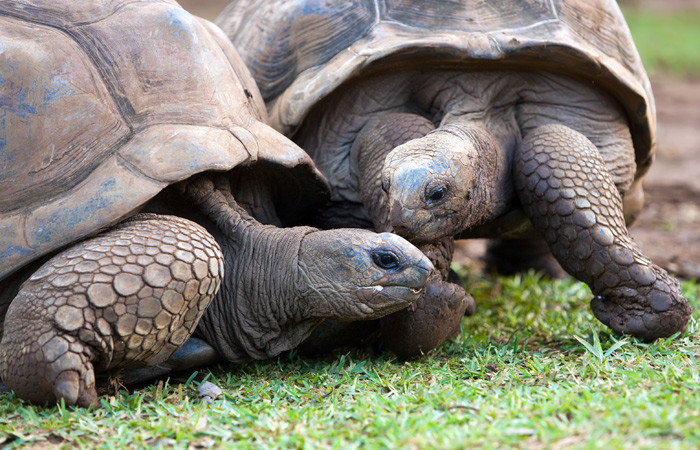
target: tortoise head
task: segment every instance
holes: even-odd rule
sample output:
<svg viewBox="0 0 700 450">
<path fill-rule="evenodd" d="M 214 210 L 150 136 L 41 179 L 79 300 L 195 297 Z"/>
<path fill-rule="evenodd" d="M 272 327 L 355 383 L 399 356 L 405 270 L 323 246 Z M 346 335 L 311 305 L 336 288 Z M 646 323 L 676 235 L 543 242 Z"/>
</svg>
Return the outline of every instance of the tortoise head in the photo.
<svg viewBox="0 0 700 450">
<path fill-rule="evenodd" d="M 386 192 L 390 223 L 396 233 L 415 243 L 422 244 L 455 234 L 477 223 L 488 209 L 489 189 L 491 171 L 486 168 L 483 159 L 485 144 L 472 133 L 443 127 L 421 138 L 410 141 L 395 148 L 386 158 L 382 175 L 382 188 Z"/>
<path fill-rule="evenodd" d="M 299 252 L 299 266 L 302 291 L 300 297 L 308 299 L 315 312 L 314 316 L 344 321 L 365 320 L 375 319 L 404 308 L 418 299 L 434 269 L 427 257 L 405 239 L 390 233 L 376 233 L 360 229 L 335 229 L 314 231 L 303 238 Z"/>
</svg>

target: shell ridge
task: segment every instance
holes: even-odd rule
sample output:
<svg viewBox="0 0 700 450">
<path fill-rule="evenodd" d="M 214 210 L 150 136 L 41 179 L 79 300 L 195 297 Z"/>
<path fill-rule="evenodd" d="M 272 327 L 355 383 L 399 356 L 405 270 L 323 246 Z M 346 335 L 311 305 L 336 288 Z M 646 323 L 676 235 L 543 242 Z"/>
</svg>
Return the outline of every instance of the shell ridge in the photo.
<svg viewBox="0 0 700 450">
<path fill-rule="evenodd" d="M 93 20 L 79 22 L 66 26 L 66 29 L 69 29 L 87 25 L 91 25 L 105 20 L 109 18 L 117 13 L 123 9 L 137 3 L 144 3 L 144 0 L 132 0 L 130 1 L 125 1 L 119 5 L 113 8 L 111 12 L 101 17 L 96 18 Z M 167 1 L 152 0 L 147 3 L 172 5 L 172 3 Z"/>
<path fill-rule="evenodd" d="M 562 23 L 562 21 L 558 18 L 554 18 L 550 19 L 546 19 L 523 27 L 511 28 L 506 28 L 498 30 L 496 32 L 505 34 L 509 33 L 513 33 L 527 30 L 531 30 L 539 27 L 544 26 L 551 24 Z"/>
<path fill-rule="evenodd" d="M 375 16 L 374 24 L 376 25 L 378 23 L 382 21 L 381 16 L 381 9 L 379 4 L 379 0 L 374 0 L 373 2 L 374 6 Z"/>
<path fill-rule="evenodd" d="M 112 5 L 111 12 L 96 18 L 90 20 L 78 21 L 68 24 L 52 23 L 38 20 L 35 18 L 40 17 L 40 13 L 45 11 L 33 9 L 31 14 L 22 14 L 6 10 L 0 6 L 0 16 L 4 16 L 11 17 L 38 25 L 42 25 L 65 31 L 70 28 L 93 24 L 104 20 L 124 8 L 134 4 L 147 2 L 157 4 L 164 4 L 173 6 L 173 2 L 166 0 L 122 0 L 122 3 L 116 6 Z"/>
<path fill-rule="evenodd" d="M 259 150 L 260 145 L 255 136 L 246 128 L 239 126 L 233 126 L 228 130 L 231 135 L 240 142 L 245 150 L 249 154 L 248 164 L 256 162 L 258 160 L 260 149 Z"/>
<path fill-rule="evenodd" d="M 197 173 L 209 170 L 219 171 L 228 170 L 238 165 L 251 162 L 250 151 L 244 151 L 244 144 L 253 151 L 256 144 L 253 136 L 246 140 L 242 130 L 237 136 L 230 131 L 237 126 L 223 127 L 212 126 L 208 124 L 156 123 L 142 128 L 139 132 L 135 133 L 132 139 L 124 144 L 117 153 L 135 174 L 145 174 L 144 180 L 155 180 L 159 183 L 168 184 L 181 181 Z M 245 144 L 240 143 L 245 139 Z"/>
<path fill-rule="evenodd" d="M 112 58 L 107 57 L 110 53 L 108 48 L 100 48 L 102 45 L 99 39 L 90 33 L 81 33 L 83 27 L 77 27 L 65 31 L 76 42 L 90 60 L 93 66 L 102 79 L 105 86 L 123 121 L 133 133 L 132 121 L 128 118 L 135 116 L 135 111 L 131 103 L 126 96 L 123 86 L 119 82 L 113 68 L 115 65 Z M 91 40 L 95 45 L 90 45 Z M 121 90 L 122 94 L 118 94 Z"/>
<path fill-rule="evenodd" d="M 127 158 L 118 152 L 115 152 L 117 164 L 123 167 L 138 176 L 144 179 L 152 182 L 156 184 L 163 184 L 163 182 L 147 174 L 138 168 L 138 166 L 129 161 Z"/>
</svg>

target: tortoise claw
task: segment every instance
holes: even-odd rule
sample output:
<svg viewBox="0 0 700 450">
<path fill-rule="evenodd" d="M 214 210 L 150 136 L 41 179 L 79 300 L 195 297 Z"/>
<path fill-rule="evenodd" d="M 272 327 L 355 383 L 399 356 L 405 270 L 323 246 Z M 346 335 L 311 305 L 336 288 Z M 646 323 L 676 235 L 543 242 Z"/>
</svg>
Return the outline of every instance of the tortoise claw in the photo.
<svg viewBox="0 0 700 450">
<path fill-rule="evenodd" d="M 634 297 L 609 295 L 610 296 L 597 296 L 592 299 L 590 305 L 595 317 L 614 331 L 618 333 L 631 335 L 648 342 L 661 338 L 669 337 L 676 333 L 684 333 L 692 309 L 680 294 L 667 293 L 659 291 L 650 293 L 642 293 Z M 658 300 L 661 298 L 667 301 Z"/>
<path fill-rule="evenodd" d="M 88 373 L 81 375 L 77 370 L 63 371 L 57 378 L 54 384 L 54 394 L 57 399 L 63 398 L 66 404 L 71 405 L 76 405 L 82 407 L 86 407 L 97 404 L 97 393 L 95 389 L 94 375 L 92 375 L 92 367 L 87 367 Z"/>
</svg>

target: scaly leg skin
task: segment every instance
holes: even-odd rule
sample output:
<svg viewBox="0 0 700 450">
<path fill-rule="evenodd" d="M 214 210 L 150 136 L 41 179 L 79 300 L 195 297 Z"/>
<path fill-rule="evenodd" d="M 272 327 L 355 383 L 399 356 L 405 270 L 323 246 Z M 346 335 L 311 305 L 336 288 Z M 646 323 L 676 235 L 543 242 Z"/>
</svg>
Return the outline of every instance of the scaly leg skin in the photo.
<svg viewBox="0 0 700 450">
<path fill-rule="evenodd" d="M 96 404 L 95 372 L 157 364 L 167 359 L 191 336 L 200 318 L 219 287 L 223 273 L 223 258 L 217 242 L 199 225 L 177 217 L 141 214 L 96 237 L 83 242 L 52 258 L 26 281 L 8 309 L 4 334 L 0 343 L 0 377 L 19 397 L 35 403 L 46 403 L 64 399 L 66 404 L 84 406 Z"/>
<path fill-rule="evenodd" d="M 631 335 L 649 341 L 683 331 L 692 311 L 686 299 L 682 296 L 679 283 L 665 271 L 646 258 L 632 240 L 626 228 L 622 208 L 622 200 L 606 169 L 596 147 L 582 134 L 560 125 L 547 125 L 536 128 L 526 136 L 514 161 L 514 173 L 517 191 L 526 213 L 536 229 L 543 235 L 555 257 L 566 271 L 589 285 L 595 297 L 591 302 L 592 311 L 599 320 L 617 332 Z"/>
<path fill-rule="evenodd" d="M 461 318 L 464 314 L 471 315 L 475 310 L 474 300 L 461 285 L 446 281 L 454 248 L 454 239 L 452 237 L 420 247 L 436 268 L 428 287 L 420 298 L 406 309 L 380 319 L 383 342 L 386 348 L 403 358 L 418 356 L 434 348 L 458 333 Z M 434 129 L 434 125 L 427 119 L 414 114 L 393 113 L 384 115 L 369 122 L 355 141 L 351 155 L 353 168 L 360 180 L 361 192 L 363 204 L 377 231 L 390 231 L 386 196 L 382 189 L 381 175 L 385 157 L 395 147 L 411 140 L 422 137 Z"/>
</svg>

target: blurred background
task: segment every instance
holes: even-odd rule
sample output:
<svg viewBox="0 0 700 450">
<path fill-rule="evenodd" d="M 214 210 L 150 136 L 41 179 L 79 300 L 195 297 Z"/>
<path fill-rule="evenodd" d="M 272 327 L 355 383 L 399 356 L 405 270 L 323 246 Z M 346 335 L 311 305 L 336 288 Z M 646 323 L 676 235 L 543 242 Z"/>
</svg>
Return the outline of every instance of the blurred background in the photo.
<svg viewBox="0 0 700 450">
<path fill-rule="evenodd" d="M 645 179 L 646 206 L 640 218 L 630 229 L 632 236 L 648 256 L 658 264 L 686 279 L 700 279 L 700 0 L 619 0 L 620 4 L 651 80 L 656 100 L 658 125 L 656 161 Z M 213 21 L 231 0 L 180 0 L 181 6 L 195 14 Z M 482 264 L 480 257 L 483 253 L 484 241 L 462 241 L 455 256 L 457 261 L 478 269 Z"/>
</svg>

